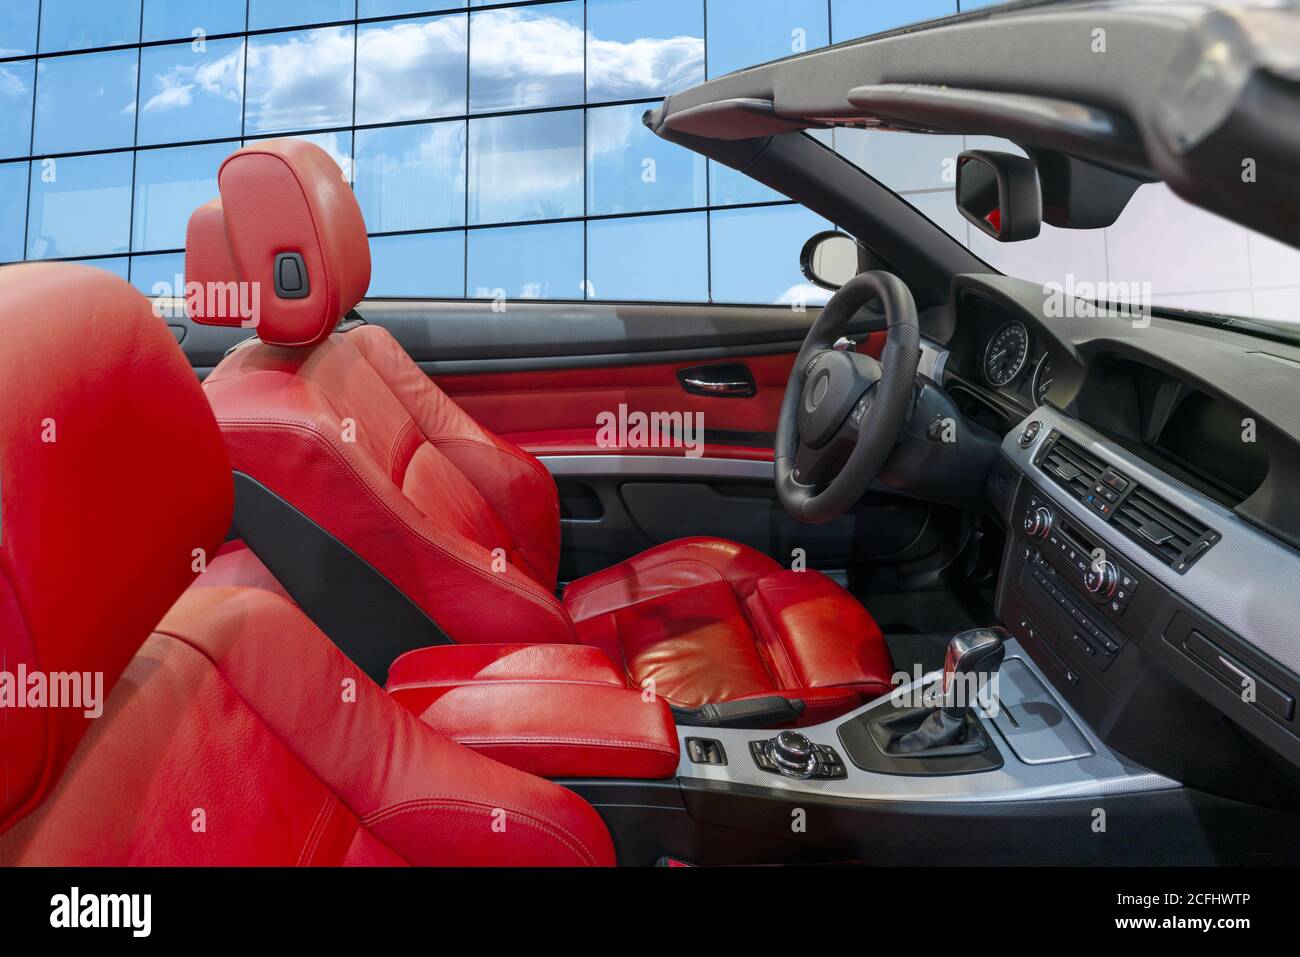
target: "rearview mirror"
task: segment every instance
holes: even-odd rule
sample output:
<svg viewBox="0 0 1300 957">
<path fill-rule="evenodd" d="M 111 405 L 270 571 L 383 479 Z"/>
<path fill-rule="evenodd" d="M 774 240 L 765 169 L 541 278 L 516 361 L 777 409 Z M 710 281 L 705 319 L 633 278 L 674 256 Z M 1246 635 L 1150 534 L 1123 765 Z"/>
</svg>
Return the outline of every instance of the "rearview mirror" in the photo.
<svg viewBox="0 0 1300 957">
<path fill-rule="evenodd" d="M 846 234 L 833 231 L 823 231 L 812 236 L 804 245 L 800 255 L 800 265 L 804 276 L 815 285 L 834 291 L 866 269 L 866 250 Z"/>
<path fill-rule="evenodd" d="M 1040 234 L 1042 219 L 1042 198 L 1036 167 L 1032 160 L 1009 153 L 972 150 L 959 153 L 957 167 L 956 202 L 962 215 L 983 232 L 1001 242 L 1013 242 L 1031 239 Z"/>
</svg>

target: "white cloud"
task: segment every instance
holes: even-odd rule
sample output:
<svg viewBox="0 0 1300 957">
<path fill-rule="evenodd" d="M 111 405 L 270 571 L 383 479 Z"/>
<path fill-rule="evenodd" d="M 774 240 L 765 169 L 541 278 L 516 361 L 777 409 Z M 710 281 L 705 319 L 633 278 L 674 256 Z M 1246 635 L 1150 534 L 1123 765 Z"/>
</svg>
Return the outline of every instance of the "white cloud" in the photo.
<svg viewBox="0 0 1300 957">
<path fill-rule="evenodd" d="M 242 46 L 220 57 L 204 59 L 194 65 L 173 64 L 166 72 L 149 77 L 155 91 L 144 102 L 143 113 L 152 113 L 187 107 L 193 103 L 195 90 L 233 102 L 240 102 L 243 83 L 244 59 Z"/>
<path fill-rule="evenodd" d="M 678 36 L 671 38 L 640 38 L 628 43 L 603 40 L 593 37 L 589 47 L 588 68 L 588 83 L 593 99 L 630 99 L 648 95 L 669 94 L 701 81 L 704 77 L 704 43 L 701 37 Z"/>
<path fill-rule="evenodd" d="M 792 285 L 776 299 L 775 304 L 782 305 L 801 305 L 813 307 L 823 306 L 832 297 L 829 291 L 817 286 L 806 283 Z"/>
<path fill-rule="evenodd" d="M 471 98 L 477 110 L 509 109 L 557 102 L 580 102 L 582 95 L 584 33 L 581 27 L 536 8 L 485 11 L 475 16 L 471 37 Z"/>
<path fill-rule="evenodd" d="M 18 75 L 16 71 L 10 68 L 0 67 L 0 96 L 15 97 L 30 95 L 31 89 L 30 79 L 26 79 Z"/>
<path fill-rule="evenodd" d="M 358 121 L 363 122 L 387 122 L 463 113 L 465 109 L 466 20 L 464 16 L 450 16 L 427 21 L 405 21 L 381 28 L 363 28 L 358 37 L 357 96 Z"/>
<path fill-rule="evenodd" d="M 309 31 L 305 34 L 269 35 L 250 42 L 247 67 L 248 81 L 246 111 L 248 132 L 270 132 L 303 127 L 345 125 L 351 123 L 354 40 L 351 28 L 337 27 Z"/>
</svg>

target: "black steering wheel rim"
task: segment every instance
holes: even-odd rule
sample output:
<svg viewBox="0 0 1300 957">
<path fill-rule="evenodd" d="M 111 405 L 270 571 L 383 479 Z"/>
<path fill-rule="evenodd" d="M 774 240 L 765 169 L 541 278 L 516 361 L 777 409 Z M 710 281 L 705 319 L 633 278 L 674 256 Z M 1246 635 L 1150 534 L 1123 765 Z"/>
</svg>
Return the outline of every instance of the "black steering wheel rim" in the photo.
<svg viewBox="0 0 1300 957">
<path fill-rule="evenodd" d="M 908 287 L 895 275 L 882 271 L 871 271 L 858 275 L 836 291 L 810 329 L 791 372 L 780 411 L 775 444 L 775 474 L 777 495 L 786 511 L 801 522 L 815 524 L 829 521 L 851 508 L 874 481 L 896 443 L 910 407 L 919 356 L 919 329 L 915 303 Z M 810 445 L 801 445 L 800 422 L 816 429 L 815 443 L 842 411 L 851 416 L 861 404 L 864 409 L 856 429 L 851 418 L 836 422 L 834 426 L 856 440 L 841 467 L 830 481 L 805 483 L 797 473 L 799 458 L 811 455 Z M 871 383 L 871 365 L 860 356 L 837 360 L 825 358 L 859 309 L 873 298 L 882 301 L 888 330 L 875 383 Z M 805 389 L 815 372 L 814 388 L 822 394 L 805 402 Z M 846 390 L 860 389 L 845 409 Z"/>
</svg>

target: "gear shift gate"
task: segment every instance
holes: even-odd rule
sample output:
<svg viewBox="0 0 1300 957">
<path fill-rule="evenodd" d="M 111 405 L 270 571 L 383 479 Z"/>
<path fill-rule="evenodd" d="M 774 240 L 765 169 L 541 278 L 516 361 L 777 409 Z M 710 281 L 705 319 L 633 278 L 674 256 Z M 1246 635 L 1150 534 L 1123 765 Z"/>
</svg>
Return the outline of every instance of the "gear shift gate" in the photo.
<svg viewBox="0 0 1300 957">
<path fill-rule="evenodd" d="M 944 671 L 937 686 L 940 696 L 936 706 L 911 706 L 892 695 L 838 727 L 837 732 L 850 760 L 864 770 L 901 775 L 964 774 L 1001 768 L 1002 755 L 985 730 L 976 707 L 979 689 L 998 673 L 1004 654 L 1004 633 L 996 629 L 976 629 L 956 635 L 949 644 Z"/>
<path fill-rule="evenodd" d="M 942 757 L 977 754 L 991 745 L 981 724 L 968 716 L 953 719 L 942 709 L 908 708 L 872 723 L 869 728 L 872 738 L 883 753 L 899 758 Z"/>
</svg>

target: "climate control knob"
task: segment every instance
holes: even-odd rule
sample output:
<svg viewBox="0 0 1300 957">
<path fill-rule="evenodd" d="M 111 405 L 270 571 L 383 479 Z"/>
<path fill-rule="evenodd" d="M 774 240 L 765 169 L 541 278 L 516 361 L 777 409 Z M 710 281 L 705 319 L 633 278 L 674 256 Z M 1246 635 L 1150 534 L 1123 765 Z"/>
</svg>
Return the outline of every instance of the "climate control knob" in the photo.
<svg viewBox="0 0 1300 957">
<path fill-rule="evenodd" d="M 1115 565 L 1106 559 L 1091 565 L 1084 578 L 1084 586 L 1091 594 L 1104 599 L 1109 599 L 1114 595 L 1118 582 L 1118 573 Z"/>
<path fill-rule="evenodd" d="M 1054 515 L 1047 507 L 1039 506 L 1027 512 L 1024 519 L 1024 532 L 1027 537 L 1034 540 L 1041 540 L 1046 539 L 1054 523 Z"/>
</svg>

